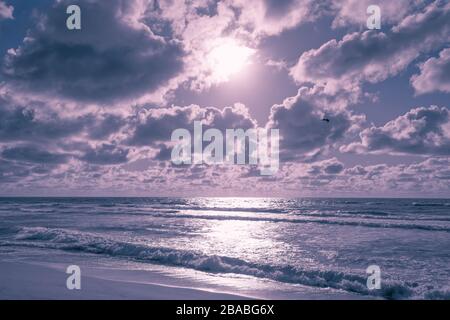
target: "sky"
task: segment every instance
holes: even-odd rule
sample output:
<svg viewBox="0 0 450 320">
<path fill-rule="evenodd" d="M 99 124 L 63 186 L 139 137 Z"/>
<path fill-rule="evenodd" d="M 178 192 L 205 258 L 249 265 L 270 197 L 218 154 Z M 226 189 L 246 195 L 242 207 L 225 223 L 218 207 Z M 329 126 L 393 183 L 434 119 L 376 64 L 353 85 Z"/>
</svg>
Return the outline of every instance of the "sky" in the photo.
<svg viewBox="0 0 450 320">
<path fill-rule="evenodd" d="M 450 197 L 450 2 L 441 0 L 321 0 L 190 0 L 46 0 L 38 1 L 0 0 L 0 196 L 187 196 L 360 197 Z M 196 121 L 223 132 L 229 129 L 278 129 L 280 134 L 279 170 L 271 176 L 261 175 L 256 165 L 198 164 L 175 165 L 171 160 L 173 130 L 183 128 L 192 131 Z M 66 7 L 77 4 L 81 11 L 81 30 L 68 30 Z M 369 5 L 378 5 L 381 11 L 381 28 L 372 30 L 367 27 Z"/>
</svg>

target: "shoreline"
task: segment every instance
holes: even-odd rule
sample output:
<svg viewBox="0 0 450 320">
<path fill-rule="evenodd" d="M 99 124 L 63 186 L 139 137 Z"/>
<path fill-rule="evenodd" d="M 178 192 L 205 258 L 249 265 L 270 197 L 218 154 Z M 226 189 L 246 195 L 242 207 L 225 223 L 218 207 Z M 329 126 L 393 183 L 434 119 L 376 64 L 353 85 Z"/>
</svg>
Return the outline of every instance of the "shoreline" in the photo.
<svg viewBox="0 0 450 320">
<path fill-rule="evenodd" d="M 69 275 L 63 271 L 51 267 L 25 262 L 0 261 L 0 299 L 5 300 L 123 300 L 233 300 L 252 299 L 245 296 L 204 290 L 149 283 L 141 283 L 133 281 L 106 279 L 90 275 L 82 275 L 81 290 L 67 290 L 66 285 L 66 280 Z"/>
<path fill-rule="evenodd" d="M 154 265 L 134 263 L 130 265 L 124 264 L 115 265 L 111 268 L 105 261 L 79 260 L 81 271 L 81 290 L 67 290 L 66 281 L 70 275 L 65 272 L 66 267 L 70 265 L 69 261 L 78 261 L 59 254 L 56 263 L 30 256 L 19 258 L 4 257 L 0 258 L 0 300 L 321 300 L 325 299 L 338 300 L 365 300 L 374 298 L 338 290 L 280 283 L 271 280 L 230 274 L 225 275 L 209 274 L 193 270 Z"/>
</svg>

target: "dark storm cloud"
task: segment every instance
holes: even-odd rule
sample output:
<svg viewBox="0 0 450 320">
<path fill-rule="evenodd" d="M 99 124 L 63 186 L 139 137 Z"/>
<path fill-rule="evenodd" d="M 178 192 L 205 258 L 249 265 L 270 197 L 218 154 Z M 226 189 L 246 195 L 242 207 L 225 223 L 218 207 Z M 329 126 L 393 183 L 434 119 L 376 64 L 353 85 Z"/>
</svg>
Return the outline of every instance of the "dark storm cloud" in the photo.
<svg viewBox="0 0 450 320">
<path fill-rule="evenodd" d="M 181 59 L 184 54 L 182 48 L 178 43 L 155 36 L 146 25 L 139 23 L 138 19 L 146 10 L 145 1 L 116 0 L 112 1 L 93 1 L 84 0 L 76 2 L 82 9 L 82 30 L 71 31 L 66 28 L 66 9 L 71 1 L 59 1 L 45 12 L 19 48 L 9 51 L 3 62 L 3 74 L 9 83 L 19 88 L 38 93 L 46 93 L 80 101 L 84 101 L 105 103 L 138 98 L 146 94 L 152 93 L 181 71 L 183 67 Z"/>
<path fill-rule="evenodd" d="M 449 110 L 446 108 L 440 108 L 436 106 L 426 108 L 419 108 L 413 109 L 407 113 L 387 123 L 381 127 L 373 127 L 366 129 L 360 133 L 361 142 L 353 143 L 347 146 L 342 147 L 340 151 L 361 152 L 376 152 L 401 153 L 423 155 L 450 155 L 450 121 Z"/>
</svg>

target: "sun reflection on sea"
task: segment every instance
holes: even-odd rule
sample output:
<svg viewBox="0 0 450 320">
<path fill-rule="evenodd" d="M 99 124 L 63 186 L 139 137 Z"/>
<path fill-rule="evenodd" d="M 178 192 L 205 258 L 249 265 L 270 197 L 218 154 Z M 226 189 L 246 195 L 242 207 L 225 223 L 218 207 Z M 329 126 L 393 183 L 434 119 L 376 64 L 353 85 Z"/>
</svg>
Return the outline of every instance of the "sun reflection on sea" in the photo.
<svg viewBox="0 0 450 320">
<path fill-rule="evenodd" d="M 277 240 L 278 234 L 282 232 L 283 224 L 275 224 L 265 221 L 244 220 L 242 217 L 254 217 L 261 214 L 268 215 L 271 213 L 255 212 L 251 209 L 266 210 L 276 207 L 273 202 L 277 200 L 266 198 L 195 198 L 195 202 L 202 208 L 208 208 L 208 210 L 198 210 L 196 214 L 204 216 L 206 214 L 215 219 L 206 220 L 201 232 L 202 236 L 197 243 L 193 243 L 192 245 L 204 252 L 216 253 L 220 249 L 220 255 L 234 257 L 239 257 L 251 261 L 259 260 L 263 261 L 283 252 L 289 252 L 285 242 Z"/>
</svg>

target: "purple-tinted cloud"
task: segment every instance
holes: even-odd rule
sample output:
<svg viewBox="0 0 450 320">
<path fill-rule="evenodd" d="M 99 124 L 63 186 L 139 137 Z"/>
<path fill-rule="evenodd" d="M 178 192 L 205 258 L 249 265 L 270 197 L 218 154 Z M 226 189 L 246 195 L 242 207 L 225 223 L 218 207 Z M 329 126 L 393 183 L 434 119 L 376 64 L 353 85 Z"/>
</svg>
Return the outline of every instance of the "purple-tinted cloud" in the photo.
<svg viewBox="0 0 450 320">
<path fill-rule="evenodd" d="M 46 164 L 58 164 L 65 163 L 68 157 L 64 154 L 52 153 L 46 150 L 47 148 L 38 147 L 35 145 L 19 145 L 12 147 L 6 148 L 2 151 L 1 155 L 4 159 L 9 160 L 15 160 L 21 162 L 26 162 Z"/>
<path fill-rule="evenodd" d="M 2 73 L 9 83 L 19 90 L 28 91 L 41 95 L 45 93 L 59 97 L 73 100 L 100 103 L 135 100 L 142 96 L 155 92 L 181 71 L 183 67 L 182 58 L 184 54 L 180 44 L 154 35 L 150 28 L 138 20 L 146 11 L 145 1 L 80 1 L 76 2 L 82 9 L 82 29 L 73 31 L 66 28 L 66 7 L 73 2 L 64 0 L 58 2 L 41 16 L 33 29 L 28 34 L 21 45 L 16 49 L 10 49 L 3 63 Z"/>
<path fill-rule="evenodd" d="M 423 155 L 450 155 L 450 122 L 449 109 L 433 106 L 428 108 L 418 108 L 414 109 L 381 127 L 372 127 L 364 130 L 360 134 L 361 141 L 350 144 L 341 148 L 342 151 L 353 152 L 372 152 L 399 153 Z"/>
<path fill-rule="evenodd" d="M 136 116 L 129 119 L 130 127 L 130 135 L 126 142 L 127 144 L 137 146 L 151 146 L 158 143 L 165 142 L 170 142 L 171 135 L 174 130 L 181 128 L 193 131 L 194 121 L 202 121 L 205 130 L 209 128 L 215 128 L 224 131 L 227 129 L 239 128 L 246 129 L 255 127 L 256 123 L 250 116 L 247 109 L 242 105 L 237 105 L 220 110 L 216 108 L 202 108 L 198 106 L 178 107 L 174 107 L 162 109 L 153 109 L 140 111 Z"/>
<path fill-rule="evenodd" d="M 280 33 L 285 30 L 292 28 L 302 23 L 314 20 L 318 14 L 317 9 L 317 2 L 309 0 L 230 0 L 229 2 L 232 6 L 239 9 L 238 22 L 241 26 L 248 29 L 257 36 L 264 35 L 275 35 Z"/>
<path fill-rule="evenodd" d="M 449 195 L 450 124 L 448 109 L 435 107 L 414 109 L 384 125 L 366 127 L 365 109 L 349 108 L 364 101 L 361 94 L 364 82 L 376 83 L 398 74 L 417 61 L 429 59 L 420 65 L 420 73 L 412 78 L 411 83 L 418 94 L 438 91 L 449 93 L 447 70 L 450 49 L 444 49 L 436 59 L 425 56 L 448 47 L 450 31 L 450 4 L 441 1 L 333 0 L 316 1 L 300 0 L 149 1 L 145 0 L 80 1 L 83 15 L 81 32 L 65 30 L 65 8 L 69 1 L 60 1 L 43 13 L 17 48 L 9 50 L 2 62 L 2 82 L 0 86 L 0 181 L 3 189 L 11 193 L 38 192 L 57 194 L 63 190 L 69 194 L 192 195 L 404 195 Z M 259 127 L 253 116 L 243 104 L 222 103 L 220 95 L 208 108 L 202 104 L 170 106 L 170 95 L 163 104 L 146 98 L 152 95 L 177 94 L 176 88 L 183 83 L 183 90 L 205 90 L 220 83 L 206 57 L 216 44 L 228 43 L 231 38 L 236 45 L 255 50 L 253 65 L 266 61 L 281 73 L 289 72 L 298 83 L 313 83 L 302 86 L 295 95 L 272 107 L 266 128 L 280 129 L 281 166 L 277 174 L 263 178 L 256 166 L 194 165 L 175 166 L 171 162 L 171 133 L 178 128 L 193 130 L 194 121 L 202 121 L 204 129 L 215 128 L 220 130 Z M 350 33 L 340 41 L 332 40 L 301 55 L 296 66 L 289 70 L 290 58 L 281 55 L 264 56 L 265 50 L 274 51 L 270 44 L 278 35 L 282 41 L 295 39 L 299 25 L 326 16 L 317 26 L 333 20 L 331 27 L 347 28 L 330 32 L 351 32 L 366 21 L 366 8 L 370 3 L 382 6 L 382 30 Z M 427 155 L 433 158 L 418 163 L 404 164 L 401 157 L 390 158 L 389 154 Z M 338 152 L 360 152 L 371 165 L 355 164 L 356 155 L 343 155 Z M 269 89 L 276 91 L 285 83 L 276 83 Z M 258 83 L 249 70 L 245 77 Z M 223 109 L 215 106 L 234 105 Z"/>
<path fill-rule="evenodd" d="M 280 144 L 281 150 L 281 157 L 285 160 L 291 160 L 297 158 L 320 153 L 320 151 L 331 147 L 337 142 L 359 127 L 364 120 L 364 117 L 360 115 L 355 115 L 343 108 L 339 108 L 338 101 L 331 99 L 327 99 L 321 88 L 309 88 L 303 87 L 299 91 L 297 96 L 288 98 L 280 105 L 273 105 L 269 119 L 268 127 L 272 128 L 276 128 L 280 130 L 281 140 Z"/>
<path fill-rule="evenodd" d="M 438 91 L 450 93 L 450 49 L 446 49 L 441 51 L 438 58 L 431 58 L 424 63 L 420 67 L 420 74 L 414 75 L 411 79 L 411 83 L 415 90 L 416 94 L 423 94 Z"/>
<path fill-rule="evenodd" d="M 26 142 L 40 143 L 44 144 L 72 137 L 85 135 L 94 140 L 102 140 L 106 139 L 113 133 L 119 131 L 124 124 L 124 118 L 117 115 L 97 113 L 86 113 L 81 115 L 65 116 L 60 115 L 44 104 L 25 106 L 18 104 L 14 101 L 0 99 L 0 142 L 13 142 L 17 141 Z"/>
<path fill-rule="evenodd" d="M 80 159 L 91 164 L 108 165 L 126 163 L 128 160 L 128 156 L 129 150 L 127 149 L 118 147 L 112 144 L 103 144 L 97 148 L 89 148 Z"/>
<path fill-rule="evenodd" d="M 368 15 L 367 14 L 367 8 L 371 5 L 377 5 L 381 8 L 382 26 L 391 25 L 399 22 L 408 15 L 415 11 L 419 7 L 431 2 L 431 0 L 423 1 L 425 0 L 398 0 L 394 1 L 388 0 L 331 0 L 331 7 L 335 17 L 333 24 L 334 27 L 343 27 L 355 25 L 365 28 Z"/>
<path fill-rule="evenodd" d="M 14 6 L 6 4 L 4 1 L 0 1 L 0 20 L 5 19 L 13 19 Z"/>
<path fill-rule="evenodd" d="M 397 74 L 403 70 L 423 53 L 431 51 L 443 46 L 450 40 L 450 3 L 443 4 L 437 1 L 425 7 L 423 12 L 411 14 L 405 18 L 388 32 L 374 31 L 370 30 L 359 33 L 348 34 L 341 41 L 333 40 L 326 43 L 319 48 L 305 52 L 300 57 L 297 63 L 291 70 L 291 75 L 298 83 L 305 83 L 309 82 L 322 84 L 326 84 L 331 92 L 341 88 L 352 90 L 363 81 L 374 83 L 382 81 Z"/>
</svg>

